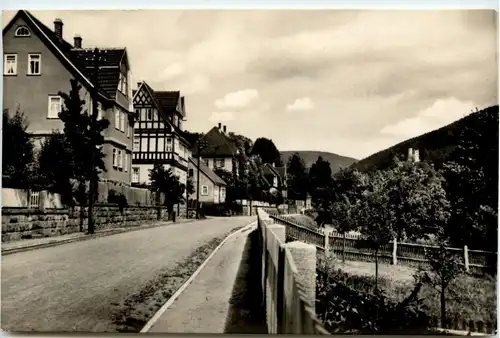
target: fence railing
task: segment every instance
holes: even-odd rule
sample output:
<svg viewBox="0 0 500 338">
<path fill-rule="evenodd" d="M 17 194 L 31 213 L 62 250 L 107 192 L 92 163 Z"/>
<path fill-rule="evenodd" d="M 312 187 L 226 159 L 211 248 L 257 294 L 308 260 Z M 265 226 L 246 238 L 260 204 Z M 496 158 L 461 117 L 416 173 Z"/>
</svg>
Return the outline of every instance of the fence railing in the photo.
<svg viewBox="0 0 500 338">
<path fill-rule="evenodd" d="M 315 313 L 316 289 L 316 248 L 312 245 L 305 244 L 298 242 L 285 244 L 285 227 L 281 225 L 274 225 L 268 213 L 262 208 L 257 210 L 258 216 L 259 241 L 262 260 L 262 280 L 263 300 L 266 310 L 266 318 L 268 329 L 270 334 L 282 333 L 287 334 L 330 334 L 318 320 Z"/>
<path fill-rule="evenodd" d="M 286 236 L 293 240 L 297 240 L 314 245 L 320 250 L 327 250 L 339 255 L 343 254 L 346 260 L 361 261 L 371 262 L 375 260 L 375 250 L 368 248 L 362 248 L 357 244 L 361 241 L 361 236 L 357 234 L 346 234 L 345 238 L 340 234 L 336 232 L 326 232 L 321 229 L 313 230 L 302 225 L 295 223 L 288 217 L 283 217 L 279 215 L 270 215 L 274 222 L 286 226 Z M 434 250 L 437 246 L 391 241 L 390 243 L 381 247 L 378 254 L 379 262 L 396 265 L 399 264 L 414 267 L 427 267 L 428 263 L 425 254 L 426 250 Z M 466 245 L 464 248 L 446 248 L 462 259 L 466 270 L 475 273 L 482 273 L 486 270 L 492 268 L 492 264 L 496 264 L 496 257 L 498 253 L 478 250 L 469 250 Z"/>
</svg>

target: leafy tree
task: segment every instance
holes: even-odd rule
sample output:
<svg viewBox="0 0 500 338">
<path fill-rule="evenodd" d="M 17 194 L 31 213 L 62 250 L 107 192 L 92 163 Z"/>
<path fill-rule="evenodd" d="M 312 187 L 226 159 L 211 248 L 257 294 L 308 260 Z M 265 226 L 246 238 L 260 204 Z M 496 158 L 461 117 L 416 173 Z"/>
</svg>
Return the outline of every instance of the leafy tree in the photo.
<svg viewBox="0 0 500 338">
<path fill-rule="evenodd" d="M 249 156 L 251 155 L 251 150 L 253 146 L 253 141 L 250 139 L 242 135 L 234 133 L 235 132 L 229 132 L 227 135 L 228 137 L 233 143 L 236 146 L 240 153 L 248 157 Z"/>
<path fill-rule="evenodd" d="M 72 161 L 71 150 L 64 135 L 58 131 L 54 131 L 51 135 L 44 140 L 38 158 L 40 174 L 42 178 L 44 186 L 51 192 L 60 194 L 61 198 L 63 204 L 73 207 L 75 205 L 74 200 L 73 172 L 74 168 Z"/>
<path fill-rule="evenodd" d="M 443 173 L 446 179 L 446 186 L 447 196 L 451 204 L 452 215 L 447 230 L 447 235 L 454 246 L 460 246 L 467 245 L 472 248 L 493 251 L 497 251 L 498 211 L 498 119 L 498 105 L 493 109 L 489 109 L 475 114 L 474 118 L 460 129 L 459 143 L 450 156 L 450 161 L 443 166 Z"/>
<path fill-rule="evenodd" d="M 450 285 L 460 274 L 464 273 L 464 267 L 459 257 L 448 249 L 446 248 L 451 244 L 440 236 L 439 239 L 437 242 L 438 246 L 434 249 L 430 249 L 426 250 L 425 255 L 429 263 L 430 267 L 427 271 L 420 269 L 415 275 L 416 280 L 434 287 L 440 293 L 440 304 L 441 326 L 446 329 L 446 294 Z"/>
<path fill-rule="evenodd" d="M 237 193 L 238 195 L 237 189 L 238 189 L 236 185 L 237 183 L 237 176 L 233 175 L 235 174 L 227 170 L 220 168 L 216 168 L 215 170 L 214 168 L 214 173 L 220 177 L 227 184 L 226 189 L 226 196 L 225 201 L 227 205 L 229 205 L 233 203 L 237 198 Z"/>
<path fill-rule="evenodd" d="M 82 228 L 84 216 L 84 208 L 87 204 L 89 193 L 88 187 L 92 176 L 96 182 L 100 173 L 106 170 L 103 159 L 105 155 L 102 150 L 104 139 L 102 132 L 110 125 L 108 119 L 102 119 L 97 122 L 94 128 L 92 126 L 92 116 L 84 109 L 85 101 L 81 99 L 80 94 L 81 86 L 76 79 L 70 80 L 71 88 L 69 93 L 58 92 L 64 101 L 63 109 L 59 116 L 64 124 L 64 137 L 70 153 L 71 161 L 69 162 L 73 165 L 72 176 L 78 183 L 77 194 L 76 198 L 81 207 L 80 212 L 80 223 Z M 97 200 L 97 184 L 93 196 Z M 88 233 L 93 233 L 94 229 L 89 226 Z M 95 161 L 88 160 L 94 156 Z"/>
<path fill-rule="evenodd" d="M 308 188 L 307 187 L 308 178 L 307 176 L 305 164 L 303 160 L 298 153 L 294 153 L 288 160 L 287 168 L 287 172 L 288 194 L 287 192 L 288 199 L 295 200 L 306 200 Z"/>
<path fill-rule="evenodd" d="M 367 176 L 357 170 L 341 169 L 334 177 L 333 182 L 330 186 L 330 192 L 331 204 L 328 211 L 330 220 L 338 232 L 342 234 L 343 238 L 342 255 L 342 260 L 345 261 L 345 243 L 346 233 L 355 229 L 360 225 L 355 213 L 356 207 L 360 204 L 367 185 Z"/>
<path fill-rule="evenodd" d="M 324 161 L 320 155 L 316 162 L 312 164 L 308 174 L 308 191 L 311 196 L 313 206 L 317 208 L 325 202 L 330 196 L 328 196 L 324 193 L 331 187 L 332 183 L 332 173 L 329 161 Z"/>
<path fill-rule="evenodd" d="M 195 187 L 192 179 L 191 177 L 187 179 L 186 190 L 187 195 L 188 197 L 194 193 L 195 191 Z"/>
<path fill-rule="evenodd" d="M 282 166 L 283 164 L 280 153 L 275 145 L 271 139 L 261 137 L 256 140 L 253 146 L 251 153 L 253 155 L 259 155 L 263 163 L 275 164 L 277 166 Z"/>
<path fill-rule="evenodd" d="M 262 167 L 263 163 L 259 156 L 252 156 L 248 162 L 248 168 L 247 185 L 248 197 L 252 200 L 261 201 L 265 199 L 263 191 L 267 190 L 268 186 L 265 182 L 264 176 L 262 171 Z"/>
<path fill-rule="evenodd" d="M 360 245 L 371 248 L 375 250 L 375 288 L 378 288 L 378 258 L 381 247 L 389 243 L 394 236 L 394 230 L 392 226 L 392 215 L 390 203 L 387 193 L 387 187 L 388 183 L 391 179 L 392 172 L 388 171 L 375 171 L 368 180 L 367 188 L 363 193 L 363 198 L 356 204 L 354 212 L 352 214 L 357 216 L 358 222 L 363 238 L 359 243 Z"/>
<path fill-rule="evenodd" d="M 34 151 L 34 145 L 32 140 L 27 132 L 28 124 L 23 112 L 18 108 L 13 116 L 10 115 L 8 109 L 3 110 L 3 131 L 2 133 L 4 149 L 2 158 L 3 162 L 3 186 L 8 187 L 24 189 L 34 188 L 38 180 L 36 173 L 36 167 Z"/>
<path fill-rule="evenodd" d="M 161 163 L 155 163 L 153 168 L 150 171 L 149 177 L 151 182 L 150 189 L 157 197 L 157 203 L 160 204 L 159 196 L 163 194 L 164 200 L 163 204 L 167 207 L 169 215 L 172 215 L 175 205 L 183 201 L 183 194 L 186 188 L 185 185 L 180 183 L 178 177 L 173 174 L 170 169 L 166 169 Z"/>
<path fill-rule="evenodd" d="M 194 132 L 190 132 L 186 130 L 182 132 L 182 136 L 189 142 L 191 146 L 194 146 L 198 140 L 202 137 L 203 137 L 203 133 Z"/>
</svg>

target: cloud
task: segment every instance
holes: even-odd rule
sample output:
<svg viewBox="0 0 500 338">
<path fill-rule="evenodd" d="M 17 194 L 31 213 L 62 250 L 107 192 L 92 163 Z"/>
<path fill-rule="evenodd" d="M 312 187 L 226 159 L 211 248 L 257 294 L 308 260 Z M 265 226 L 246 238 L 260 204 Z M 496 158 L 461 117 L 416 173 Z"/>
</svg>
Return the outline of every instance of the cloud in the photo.
<svg viewBox="0 0 500 338">
<path fill-rule="evenodd" d="M 314 104 L 310 98 L 309 97 L 306 97 L 302 98 L 297 98 L 292 104 L 288 104 L 286 108 L 289 111 L 308 110 L 310 110 L 314 108 Z"/>
<path fill-rule="evenodd" d="M 430 106 L 420 111 L 416 116 L 405 119 L 393 124 L 388 125 L 383 128 L 380 133 L 406 139 L 414 137 L 445 126 L 471 113 L 477 107 L 475 103 L 471 101 L 461 101 L 455 98 L 446 98 L 448 99 L 439 100 L 435 102 Z"/>
<path fill-rule="evenodd" d="M 213 123 L 214 122 L 220 122 L 233 121 L 235 118 L 234 113 L 230 112 L 226 111 L 228 112 L 212 112 L 211 117 L 210 115 L 209 121 Z"/>
<path fill-rule="evenodd" d="M 180 76 L 184 73 L 184 69 L 181 63 L 177 62 L 174 62 L 164 69 L 162 75 L 164 79 L 169 79 Z"/>
<path fill-rule="evenodd" d="M 248 106 L 251 102 L 258 98 L 259 94 L 257 90 L 253 89 L 244 89 L 246 90 L 241 90 L 234 92 L 229 93 L 225 95 L 222 99 L 217 99 L 214 104 L 219 108 L 239 108 Z"/>
</svg>

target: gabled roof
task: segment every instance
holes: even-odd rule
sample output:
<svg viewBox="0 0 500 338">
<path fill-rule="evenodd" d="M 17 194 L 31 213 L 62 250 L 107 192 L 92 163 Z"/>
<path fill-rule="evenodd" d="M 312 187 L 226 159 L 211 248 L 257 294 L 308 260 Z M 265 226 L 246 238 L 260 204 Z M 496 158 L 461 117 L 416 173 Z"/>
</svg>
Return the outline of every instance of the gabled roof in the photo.
<svg viewBox="0 0 500 338">
<path fill-rule="evenodd" d="M 3 36 L 20 17 L 31 29 L 48 47 L 59 59 L 77 79 L 81 81 L 84 86 L 88 88 L 93 88 L 90 75 L 93 68 L 93 64 L 90 58 L 94 49 L 75 49 L 71 44 L 60 38 L 49 28 L 29 12 L 25 10 L 19 10 L 14 17 L 6 26 L 3 30 Z M 99 93 L 103 98 L 110 100 L 115 101 L 118 87 L 118 82 L 121 62 L 126 55 L 126 48 L 100 48 L 102 54 L 105 58 L 104 64 L 105 68 L 100 69 L 98 81 Z"/>
<path fill-rule="evenodd" d="M 201 157 L 211 158 L 216 157 L 231 157 L 236 155 L 238 151 L 237 147 L 234 144 L 218 127 L 213 127 L 209 132 L 202 137 L 200 141 L 206 142 L 206 146 L 201 150 Z M 197 149 L 196 144 L 192 150 L 193 154 L 197 154 Z"/>
<path fill-rule="evenodd" d="M 171 112 L 172 108 L 172 103 L 177 96 L 177 100 L 173 106 L 174 111 L 178 101 L 180 93 L 179 91 L 156 91 L 144 81 L 143 81 L 137 90 L 133 90 L 133 98 L 135 99 L 137 93 L 139 93 L 141 88 L 145 88 L 149 92 L 150 96 L 164 120 L 172 129 L 176 131 L 181 140 L 188 146 L 190 144 L 183 135 L 183 132 L 168 119 L 169 112 Z"/>
<path fill-rule="evenodd" d="M 284 167 L 274 167 L 270 164 L 266 162 L 263 166 L 262 171 L 264 176 L 277 176 L 278 178 L 282 183 L 285 182 L 286 177 L 286 168 Z"/>
<path fill-rule="evenodd" d="M 225 186 L 227 185 L 225 181 L 224 181 L 207 166 L 205 164 L 203 161 L 200 161 L 200 165 L 199 170 L 214 183 L 219 185 L 223 185 Z M 192 164 L 197 168 L 197 161 L 190 157 L 189 159 Z"/>
</svg>

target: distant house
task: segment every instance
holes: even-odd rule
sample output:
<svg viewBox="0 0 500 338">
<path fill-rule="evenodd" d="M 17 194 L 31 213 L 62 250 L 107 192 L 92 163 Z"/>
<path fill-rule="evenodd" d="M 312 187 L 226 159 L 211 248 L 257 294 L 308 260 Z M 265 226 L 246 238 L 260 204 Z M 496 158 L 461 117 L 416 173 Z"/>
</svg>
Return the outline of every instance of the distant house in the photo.
<svg viewBox="0 0 500 338">
<path fill-rule="evenodd" d="M 233 167 L 233 161 L 239 153 L 237 148 L 228 136 L 226 126 L 222 126 L 220 122 L 217 126 L 214 127 L 199 140 L 200 143 L 204 143 L 206 146 L 201 149 L 200 153 L 203 163 L 212 170 L 217 169 L 223 169 L 232 173 Z M 197 145 L 193 145 L 192 149 L 193 157 L 198 157 Z"/>
<path fill-rule="evenodd" d="M 54 130 L 63 130 L 64 125 L 58 116 L 64 105 L 63 98 L 57 93 L 62 92 L 69 93 L 71 87 L 70 80 L 76 79 L 82 87 L 80 94 L 85 110 L 92 112 L 92 100 L 90 94 L 94 86 L 91 80 L 94 69 L 93 58 L 95 49 L 82 47 L 82 37 L 76 34 L 72 45 L 63 39 L 63 21 L 56 18 L 52 30 L 26 10 L 19 10 L 3 30 L 4 69 L 3 86 L 3 108 L 8 110 L 12 115 L 18 109 L 23 112 L 29 123 L 27 131 L 34 137 L 36 146 Z M 107 171 L 100 173 L 100 180 L 119 185 L 130 185 L 131 175 L 130 168 L 132 153 L 132 140 L 134 120 L 131 88 L 129 84 L 130 74 L 130 67 L 126 48 L 100 48 L 100 60 L 98 83 L 98 118 L 106 118 L 110 123 L 109 127 L 103 132 L 105 141 L 103 151 L 106 156 L 104 160 Z"/>
<path fill-rule="evenodd" d="M 199 175 L 200 179 L 200 188 L 199 201 L 204 202 L 221 203 L 225 202 L 226 194 L 226 188 L 227 184 L 217 175 L 202 161 L 200 161 Z M 196 200 L 197 196 L 196 190 L 197 188 L 197 158 L 189 158 L 188 175 L 191 179 L 194 185 L 195 190 L 193 194 L 189 196 L 189 199 Z"/>
<path fill-rule="evenodd" d="M 155 91 L 145 82 L 139 82 L 133 98 L 136 118 L 133 146 L 132 175 L 132 183 L 149 184 L 149 173 L 156 161 L 171 169 L 173 174 L 179 177 L 180 183 L 185 184 L 187 180 L 188 160 L 191 154 L 188 141 L 183 137 L 182 122 L 186 117 L 184 97 L 180 95 L 180 91 Z"/>
<path fill-rule="evenodd" d="M 265 179 L 268 183 L 271 189 L 273 188 L 281 192 L 283 197 L 286 198 L 287 193 L 286 186 L 286 166 L 281 167 L 277 167 L 268 163 L 265 163 L 262 168 L 263 175 Z"/>
</svg>

